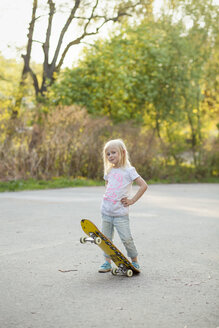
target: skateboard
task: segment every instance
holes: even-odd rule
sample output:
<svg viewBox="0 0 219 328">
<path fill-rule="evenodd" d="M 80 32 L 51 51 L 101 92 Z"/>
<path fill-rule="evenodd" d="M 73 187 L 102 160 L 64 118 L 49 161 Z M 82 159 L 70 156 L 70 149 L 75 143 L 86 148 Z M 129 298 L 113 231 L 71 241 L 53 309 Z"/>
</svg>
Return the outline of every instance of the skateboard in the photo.
<svg viewBox="0 0 219 328">
<path fill-rule="evenodd" d="M 117 275 L 120 274 L 125 275 L 129 277 L 133 276 L 133 274 L 139 274 L 140 272 L 139 270 L 135 268 L 132 264 L 118 249 L 90 220 L 86 219 L 82 219 L 84 220 L 81 220 L 81 224 L 83 231 L 89 236 L 87 237 L 85 236 L 80 238 L 80 242 L 83 244 L 87 242 L 90 242 L 95 244 L 99 246 L 111 259 L 116 265 L 118 267 L 114 267 L 111 271 L 113 275 Z"/>
</svg>

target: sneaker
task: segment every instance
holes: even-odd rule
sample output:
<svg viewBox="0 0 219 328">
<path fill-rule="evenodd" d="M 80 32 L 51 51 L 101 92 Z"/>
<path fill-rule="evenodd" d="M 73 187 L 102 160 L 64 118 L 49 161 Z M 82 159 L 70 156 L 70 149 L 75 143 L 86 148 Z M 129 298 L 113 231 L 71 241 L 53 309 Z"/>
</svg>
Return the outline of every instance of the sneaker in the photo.
<svg viewBox="0 0 219 328">
<path fill-rule="evenodd" d="M 111 263 L 110 264 L 107 260 L 100 268 L 100 269 L 97 271 L 101 273 L 105 273 L 111 271 L 112 268 Z"/>
<path fill-rule="evenodd" d="M 140 265 L 136 262 L 132 262 L 132 264 L 136 269 L 140 270 Z"/>
</svg>

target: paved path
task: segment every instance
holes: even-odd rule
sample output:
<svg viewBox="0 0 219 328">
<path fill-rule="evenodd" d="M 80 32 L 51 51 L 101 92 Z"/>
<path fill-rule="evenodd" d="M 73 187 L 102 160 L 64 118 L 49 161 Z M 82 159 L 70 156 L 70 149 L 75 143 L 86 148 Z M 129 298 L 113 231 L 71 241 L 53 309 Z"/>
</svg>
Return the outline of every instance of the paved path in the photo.
<svg viewBox="0 0 219 328">
<path fill-rule="evenodd" d="M 142 273 L 132 278 L 111 276 L 111 273 L 99 274 L 97 270 L 102 261 L 102 254 L 97 246 L 88 244 L 84 245 L 80 244 L 79 239 L 83 234 L 80 225 L 80 218 L 90 218 L 100 227 L 99 207 L 104 188 L 100 187 L 7 193 L 0 193 L 0 328 L 44 328 L 101 327 L 136 328 L 140 327 L 157 328 L 219 328 L 219 205 L 219 184 L 187 184 L 185 185 L 152 185 L 144 196 L 131 209 L 131 226 L 138 250 Z M 121 243 L 116 235 L 115 242 L 122 251 Z"/>
</svg>

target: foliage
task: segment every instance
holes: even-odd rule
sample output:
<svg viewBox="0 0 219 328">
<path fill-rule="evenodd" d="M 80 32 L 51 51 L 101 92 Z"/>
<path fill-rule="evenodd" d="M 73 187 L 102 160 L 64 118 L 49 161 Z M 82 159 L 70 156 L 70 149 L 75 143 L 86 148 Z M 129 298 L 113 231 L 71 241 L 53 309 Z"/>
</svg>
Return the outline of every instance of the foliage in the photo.
<svg viewBox="0 0 219 328">
<path fill-rule="evenodd" d="M 216 122 L 218 110 L 218 76 L 213 73 L 213 68 L 218 67 L 218 36 L 215 32 L 216 28 L 211 26 L 214 22 L 207 20 L 204 27 L 199 22 L 201 14 L 197 11 L 193 18 L 193 7 L 185 7 L 189 15 L 188 8 L 191 10 L 190 17 L 194 23 L 190 30 L 186 28 L 183 19 L 174 22 L 172 16 L 163 16 L 155 22 L 152 18 L 143 20 L 138 26 L 127 27 L 112 36 L 110 40 L 98 40 L 93 47 L 87 50 L 78 67 L 65 70 L 58 81 L 53 86 L 49 93 L 54 103 L 69 105 L 74 103 L 83 106 L 93 115 L 107 116 L 115 122 L 120 122 L 132 119 L 145 125 L 146 129 L 155 129 L 168 160 L 172 157 L 177 164 L 182 160 L 181 156 L 185 151 L 190 150 L 194 165 L 198 168 L 202 161 L 204 141 L 208 136 L 209 124 L 215 123 L 214 128 L 216 134 Z M 165 144 L 169 145 L 167 150 Z"/>
<path fill-rule="evenodd" d="M 22 66 L 14 60 L 9 61 L 0 56 L 0 180 L 41 179 L 50 180 L 55 177 L 75 178 L 79 176 L 95 179 L 102 179 L 102 160 L 101 155 L 103 143 L 111 138 L 122 137 L 127 144 L 133 163 L 139 172 L 146 180 L 151 179 L 177 182 L 182 181 L 195 181 L 218 176 L 218 138 L 219 80 L 218 76 L 219 58 L 218 7 L 211 4 L 211 0 L 166 1 L 166 10 L 155 21 L 148 6 L 146 15 L 140 22 L 124 22 L 122 28 L 117 28 L 108 39 L 96 41 L 93 46 L 85 49 L 77 66 L 71 69 L 66 69 L 59 75 L 53 73 L 52 78 L 58 79 L 49 90 L 44 98 L 37 103 L 33 101 L 34 96 L 30 76 L 27 85 L 19 82 Z M 48 81 L 39 65 L 31 66 L 39 84 L 48 87 Z M 149 7 L 153 1 L 147 1 Z M 141 17 L 145 12 L 140 10 Z"/>
<path fill-rule="evenodd" d="M 201 34 L 197 35 L 188 35 L 182 38 L 183 24 L 173 25 L 169 21 L 153 22 L 149 21 L 133 29 L 124 30 L 120 35 L 113 38 L 109 41 L 98 41 L 93 48 L 87 51 L 85 59 L 81 61 L 80 66 L 72 70 L 67 69 L 52 89 L 51 98 L 58 103 L 68 105 L 75 103 L 85 106 L 90 113 L 98 115 L 106 115 L 117 121 L 132 119 L 142 120 L 142 116 L 145 115 L 145 121 L 160 130 L 160 125 L 166 122 L 180 122 L 186 117 L 182 109 L 184 103 L 183 98 L 188 89 L 187 99 L 193 110 L 198 93 L 193 91 L 195 87 L 200 91 L 202 81 L 204 77 L 203 67 L 210 55 L 205 53 L 200 56 L 198 50 L 204 38 Z"/>
<path fill-rule="evenodd" d="M 161 145 L 154 129 L 145 129 L 137 125 L 133 122 L 127 122 L 114 125 L 111 120 L 104 118 L 93 118 L 87 112 L 76 107 L 53 108 L 53 111 L 47 114 L 47 119 L 42 121 L 41 125 L 36 125 L 31 129 L 26 126 L 26 120 L 25 113 L 17 119 L 17 125 L 14 129 L 9 141 L 4 133 L 4 129 L 8 129 L 7 125 L 11 122 L 5 119 L 4 126 L 0 126 L 0 132 L 3 137 L 0 146 L 0 180 L 5 181 L 29 180 L 31 178 L 42 180 L 49 180 L 61 177 L 66 177 L 71 180 L 80 177 L 98 180 L 102 180 L 103 171 L 102 158 L 102 148 L 105 142 L 112 138 L 122 138 L 127 145 L 133 165 L 135 165 L 137 170 L 147 181 L 151 179 L 160 179 L 175 182 L 206 178 L 218 176 L 218 169 L 219 159 L 217 155 L 216 149 L 218 149 L 218 139 L 209 139 L 203 149 L 204 159 L 197 170 L 189 161 L 186 164 L 186 159 L 177 163 L 171 155 L 172 145 L 168 143 Z M 12 181 L 12 189 L 14 184 Z"/>
<path fill-rule="evenodd" d="M 15 99 L 14 96 L 16 93 L 19 81 L 21 69 L 21 64 L 17 63 L 16 60 L 10 59 L 11 60 L 4 58 L 0 53 L 0 103 L 0 107 L 6 111 L 10 112 L 10 110 L 14 104 Z"/>
<path fill-rule="evenodd" d="M 23 62 L 23 67 L 20 82 L 12 117 L 17 117 L 21 106 L 25 86 L 27 82 L 27 78 L 30 77 L 34 87 L 36 100 L 39 102 L 43 101 L 48 86 L 52 85 L 61 69 L 63 65 L 66 56 L 70 48 L 81 43 L 85 39 L 90 38 L 98 34 L 101 29 L 110 22 L 112 23 L 119 22 L 126 18 L 135 14 L 145 14 L 145 11 L 150 7 L 153 0 L 119 0 L 115 1 L 97 0 L 88 2 L 83 0 L 67 1 L 61 4 L 57 1 L 53 0 L 48 0 L 46 6 L 40 6 L 40 1 L 33 0 L 31 18 L 29 24 L 25 54 L 22 54 Z M 42 75 L 40 79 L 37 75 L 31 60 L 32 54 L 32 49 L 34 44 L 39 43 L 42 47 L 43 54 Z M 59 14 L 63 16 L 63 24 L 60 29 L 53 26 Z M 41 24 L 40 30 L 43 31 L 43 41 L 38 40 L 37 29 L 39 21 Z M 51 42 L 54 35 L 56 43 L 51 50 Z"/>
<path fill-rule="evenodd" d="M 27 85 L 22 87 L 22 93 L 19 85 L 22 68 L 22 63 L 14 59 L 7 59 L 0 55 L 0 109 L 1 107 L 0 123 L 1 125 L 1 120 L 6 118 L 9 119 L 13 118 L 13 111 L 18 110 L 16 115 L 16 117 L 19 111 L 21 114 L 25 111 L 27 112 L 31 112 L 35 106 L 34 92 L 33 88 L 31 84 L 32 82 L 30 78 L 27 78 Z M 33 62 L 32 64 L 38 78 L 40 78 L 41 72 L 41 66 Z M 18 97 L 22 97 L 19 110 L 16 108 L 16 101 Z M 10 123 L 13 125 L 16 124 L 16 120 Z M 9 133 L 11 131 L 6 131 Z M 1 135 L 0 138 L 1 141 Z"/>
</svg>

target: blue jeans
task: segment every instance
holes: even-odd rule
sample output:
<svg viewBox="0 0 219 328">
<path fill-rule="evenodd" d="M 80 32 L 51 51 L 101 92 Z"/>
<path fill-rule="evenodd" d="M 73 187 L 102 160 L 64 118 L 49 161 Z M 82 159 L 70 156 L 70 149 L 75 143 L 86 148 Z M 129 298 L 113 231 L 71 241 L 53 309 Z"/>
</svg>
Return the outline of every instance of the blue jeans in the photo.
<svg viewBox="0 0 219 328">
<path fill-rule="evenodd" d="M 102 231 L 105 236 L 112 241 L 114 236 L 114 228 L 116 228 L 122 242 L 126 249 L 128 257 L 135 258 L 138 254 L 131 234 L 129 221 L 129 217 L 128 215 L 119 217 L 108 216 L 104 214 L 102 214 Z M 104 254 L 105 257 L 109 258 L 108 254 Z"/>
</svg>

